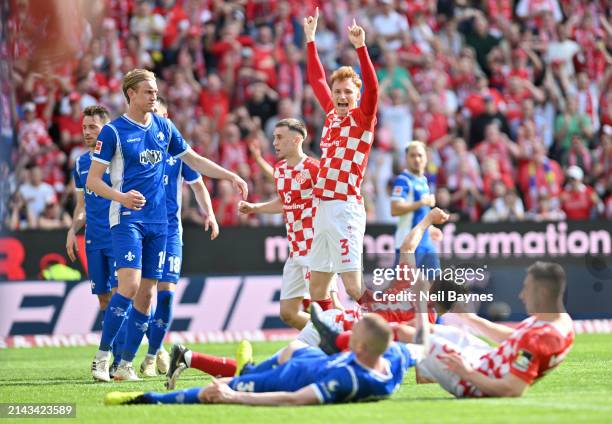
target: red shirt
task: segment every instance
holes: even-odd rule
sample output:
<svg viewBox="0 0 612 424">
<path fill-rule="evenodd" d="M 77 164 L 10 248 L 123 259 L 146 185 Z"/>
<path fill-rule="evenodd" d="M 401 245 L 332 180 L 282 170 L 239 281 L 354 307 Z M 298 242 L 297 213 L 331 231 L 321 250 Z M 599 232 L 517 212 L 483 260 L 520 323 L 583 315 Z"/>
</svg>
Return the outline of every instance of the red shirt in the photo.
<svg viewBox="0 0 612 424">
<path fill-rule="evenodd" d="M 565 213 L 568 220 L 588 220 L 595 205 L 593 201 L 593 189 L 587 185 L 581 184 L 577 190 L 573 190 L 567 186 L 561 194 L 561 204 L 562 208 Z"/>
<path fill-rule="evenodd" d="M 203 88 L 200 92 L 199 104 L 204 114 L 205 115 L 212 118 L 217 118 L 217 128 L 222 128 L 225 118 L 229 111 L 229 99 L 227 94 L 221 90 L 213 93 Z"/>
<path fill-rule="evenodd" d="M 378 83 L 374 68 L 365 46 L 357 49 L 363 80 L 363 94 L 359 106 L 349 111 L 347 116 L 339 116 L 334 109 L 330 89 L 327 84 L 324 70 L 318 56 L 314 42 L 308 42 L 307 47 L 307 57 L 308 79 L 320 104 L 326 112 L 326 116 L 320 144 L 322 152 L 321 165 L 318 180 L 313 193 L 318 198 L 332 200 L 361 200 L 361 185 L 372 145 L 376 116 L 378 93 Z"/>
<path fill-rule="evenodd" d="M 530 317 L 520 323 L 516 330 L 493 351 L 483 356 L 477 370 L 487 376 L 499 379 L 510 373 L 531 385 L 549 371 L 562 362 L 571 349 L 574 339 L 573 329 L 566 333 L 562 333 L 560 329 L 548 322 L 535 320 L 535 317 Z M 484 396 L 481 391 L 462 379 L 459 384 L 464 387 L 463 396 L 472 397 L 479 397 Z"/>
<path fill-rule="evenodd" d="M 319 169 L 319 162 L 313 158 L 307 157 L 294 167 L 290 167 L 284 159 L 274 166 L 274 175 L 276 190 L 283 205 L 283 213 L 286 225 L 287 235 L 290 245 L 290 256 L 306 256 L 310 250 L 314 233 L 313 221 L 316 211 L 316 207 L 314 203 L 313 189 L 316 182 Z"/>
</svg>

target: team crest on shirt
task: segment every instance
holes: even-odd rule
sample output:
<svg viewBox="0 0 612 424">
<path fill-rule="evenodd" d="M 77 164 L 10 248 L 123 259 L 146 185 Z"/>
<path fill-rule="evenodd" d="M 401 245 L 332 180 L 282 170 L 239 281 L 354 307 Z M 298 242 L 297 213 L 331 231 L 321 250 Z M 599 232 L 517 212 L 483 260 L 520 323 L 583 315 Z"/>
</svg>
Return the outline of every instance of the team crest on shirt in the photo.
<svg viewBox="0 0 612 424">
<path fill-rule="evenodd" d="M 303 184 L 307 180 L 309 176 L 308 171 L 305 170 L 298 173 L 295 178 L 299 185 Z"/>
<path fill-rule="evenodd" d="M 103 147 L 103 142 L 99 140 L 97 140 L 96 143 L 94 150 L 94 153 L 99 154 L 101 153 L 102 145 Z"/>
<path fill-rule="evenodd" d="M 175 165 L 177 161 L 174 157 L 171 156 L 170 155 L 166 161 L 166 162 L 169 166 L 173 166 Z"/>
<path fill-rule="evenodd" d="M 521 349 L 522 350 L 519 350 L 518 354 L 513 364 L 514 368 L 520 371 L 526 372 L 529 368 L 529 367 L 533 354 L 525 350 Z"/>
<path fill-rule="evenodd" d="M 140 162 L 143 166 L 148 164 L 152 165 L 156 165 L 157 163 L 161 162 L 162 158 L 162 152 L 157 150 L 153 150 L 147 149 L 146 150 L 141 152 L 140 155 Z"/>
<path fill-rule="evenodd" d="M 165 139 L 165 134 L 164 136 L 163 132 L 159 131 L 157 135 L 158 136 L 156 136 L 159 141 L 164 141 Z"/>
</svg>

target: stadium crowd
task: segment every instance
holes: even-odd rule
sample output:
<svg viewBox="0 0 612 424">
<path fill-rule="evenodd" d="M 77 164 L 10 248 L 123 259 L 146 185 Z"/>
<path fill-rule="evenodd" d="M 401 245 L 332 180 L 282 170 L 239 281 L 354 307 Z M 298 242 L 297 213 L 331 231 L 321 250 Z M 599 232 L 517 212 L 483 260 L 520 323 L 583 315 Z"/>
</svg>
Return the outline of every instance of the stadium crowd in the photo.
<svg viewBox="0 0 612 424">
<path fill-rule="evenodd" d="M 363 186 L 368 222 L 391 223 L 390 190 L 394 176 L 404 167 L 404 150 L 411 140 L 423 140 L 428 146 L 427 176 L 438 206 L 450 212 L 453 220 L 488 221 L 612 219 L 612 23 L 606 1 L 554 0 L 333 0 L 320 2 L 321 16 L 316 40 L 321 59 L 328 72 L 340 65 L 358 65 L 355 49 L 349 47 L 345 29 L 354 18 L 365 29 L 381 88 L 375 142 Z M 196 152 L 241 175 L 249 184 L 249 202 L 272 198 L 276 187 L 264 178 L 253 157 L 258 149 L 271 164 L 275 161 L 271 135 L 277 120 L 297 116 L 306 122 L 309 133 L 304 146 L 308 154 L 319 156 L 319 138 L 324 118 L 306 78 L 302 18 L 314 10 L 314 1 L 242 0 L 105 0 L 106 13 L 100 27 L 85 28 L 82 55 L 68 73 L 43 63 L 37 72 L 24 72 L 29 53 L 27 40 L 19 38 L 29 16 L 16 0 L 8 25 L 13 34 L 9 47 L 14 60 L 13 77 L 19 118 L 11 163 L 0 165 L 9 206 L 3 209 L 3 227 L 14 230 L 29 228 L 67 228 L 74 203 L 74 185 L 68 177 L 76 158 L 85 151 L 81 134 L 81 110 L 99 102 L 116 115 L 124 112 L 125 102 L 120 85 L 121 76 L 134 67 L 152 69 L 158 77 L 160 92 L 169 102 L 169 115 Z M 242 216 L 237 211 L 238 196 L 229 183 L 207 181 L 219 225 L 281 224 L 282 216 Z M 197 223 L 203 221 L 189 190 L 184 190 L 183 218 Z"/>
</svg>

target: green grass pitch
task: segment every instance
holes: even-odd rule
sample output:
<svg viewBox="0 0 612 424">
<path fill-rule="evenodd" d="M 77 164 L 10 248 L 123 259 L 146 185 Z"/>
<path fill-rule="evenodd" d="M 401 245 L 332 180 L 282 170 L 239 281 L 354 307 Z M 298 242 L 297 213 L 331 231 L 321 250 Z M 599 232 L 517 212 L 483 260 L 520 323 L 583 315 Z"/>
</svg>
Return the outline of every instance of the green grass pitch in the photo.
<svg viewBox="0 0 612 424">
<path fill-rule="evenodd" d="M 94 347 L 13 349 L 0 350 L 0 402 L 36 402 L 47 403 L 74 402 L 77 406 L 77 419 L 0 419 L 0 424 L 7 422 L 24 423 L 28 422 L 136 423 L 182 424 L 187 423 L 282 423 L 286 424 L 339 422 L 346 423 L 448 423 L 543 423 L 612 422 L 612 335 L 578 335 L 573 350 L 562 364 L 519 399 L 477 399 L 455 400 L 436 385 L 415 385 L 413 371 L 409 373 L 399 391 L 389 400 L 373 403 L 307 407 L 259 407 L 216 405 L 104 406 L 102 401 L 105 393 L 112 390 L 135 391 L 163 391 L 163 378 L 159 377 L 138 383 L 93 383 L 89 373 L 90 362 L 95 351 Z M 210 379 L 199 371 L 189 370 L 182 375 L 178 388 L 184 388 L 205 385 Z M 191 345 L 194 350 L 231 357 L 235 348 L 234 344 Z M 278 350 L 284 343 L 254 343 L 256 359 L 262 359 Z M 139 365 L 143 354 L 137 357 L 135 364 Z"/>
</svg>

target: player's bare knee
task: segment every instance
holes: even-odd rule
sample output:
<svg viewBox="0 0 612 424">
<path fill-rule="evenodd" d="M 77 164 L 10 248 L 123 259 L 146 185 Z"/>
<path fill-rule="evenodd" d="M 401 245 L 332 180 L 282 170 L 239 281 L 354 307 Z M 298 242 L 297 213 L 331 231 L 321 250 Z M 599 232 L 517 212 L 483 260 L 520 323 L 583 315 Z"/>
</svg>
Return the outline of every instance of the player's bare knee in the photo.
<svg viewBox="0 0 612 424">
<path fill-rule="evenodd" d="M 168 282 L 159 282 L 157 285 L 157 290 L 158 292 L 167 291 L 175 291 L 175 288 L 176 284 Z"/>
</svg>

